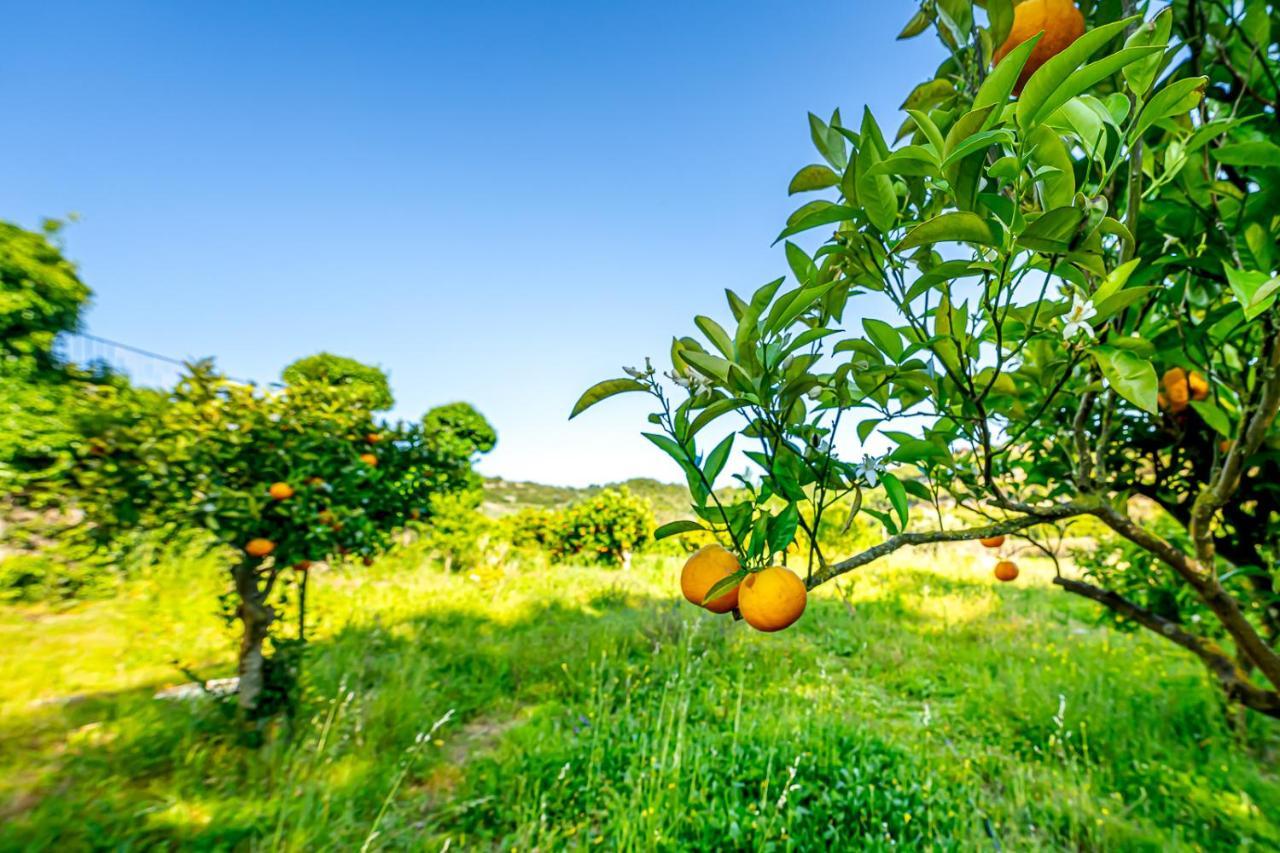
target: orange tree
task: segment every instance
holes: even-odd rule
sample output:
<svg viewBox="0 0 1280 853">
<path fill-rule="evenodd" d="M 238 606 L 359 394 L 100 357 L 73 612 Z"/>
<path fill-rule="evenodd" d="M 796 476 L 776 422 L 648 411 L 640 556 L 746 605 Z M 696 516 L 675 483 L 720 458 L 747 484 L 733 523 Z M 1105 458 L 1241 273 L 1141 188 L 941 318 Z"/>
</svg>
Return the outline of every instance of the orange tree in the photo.
<svg viewBox="0 0 1280 853">
<path fill-rule="evenodd" d="M 1054 582 L 1198 656 L 1230 699 L 1280 718 L 1280 663 L 1275 606 L 1280 382 L 1280 279 L 1276 275 L 1280 198 L 1276 14 L 1265 1 L 1182 0 L 1140 19 L 1134 2 L 1086 2 L 1079 25 L 1069 2 L 936 0 L 923 4 L 902 37 L 934 31 L 949 51 L 936 73 L 908 94 L 896 139 L 867 111 L 856 125 L 810 116 L 810 133 L 821 160 L 798 171 L 789 190 L 820 195 L 792 214 L 778 241 L 831 228 L 813 251 L 785 242 L 790 274 L 745 295 L 727 292 L 732 324 L 697 316 L 699 335 L 674 340 L 669 384 L 648 364 L 587 390 L 573 414 L 615 393 L 648 392 L 658 401 L 649 438 L 682 465 L 698 519 L 666 526 L 659 535 L 711 528 L 737 553 L 743 567 L 710 590 L 707 600 L 770 564 L 798 535 L 810 543 L 805 583 L 811 589 L 908 545 L 1016 535 L 1049 553 L 1071 519 L 1093 517 L 1143 560 L 1095 561 L 1081 577 L 1058 574 Z M 807 534 L 839 500 L 856 505 L 867 489 L 883 490 L 891 511 L 875 514 L 888 533 L 885 540 L 852 556 L 828 554 Z M 759 475 L 740 478 L 748 498 L 724 504 L 712 489 L 739 438 Z M 892 449 L 880 460 L 836 447 L 875 434 Z M 741 428 L 704 452 L 702 430 L 731 417 Z M 1151 589 L 1171 591 L 1182 608 L 1151 607 Z M 1153 498 L 1167 514 L 1134 511 L 1138 494 Z M 930 510 L 913 522 L 911 497 Z"/>
<path fill-rule="evenodd" d="M 102 539 L 110 540 L 127 528 L 202 527 L 237 553 L 224 603 L 229 617 L 241 622 L 239 706 L 252 714 L 269 713 L 288 700 L 295 675 L 296 650 L 305 638 L 305 594 L 310 564 L 342 554 L 368 562 L 391 543 L 395 530 L 431 514 L 431 496 L 477 488 L 480 480 L 471 468 L 475 455 L 493 448 L 493 429 L 470 407 L 459 403 L 433 411 L 419 424 L 377 422 L 370 402 L 390 403 L 362 382 L 334 382 L 294 374 L 282 390 L 266 390 L 225 380 L 202 362 L 184 376 L 162 407 L 119 414 L 91 438 L 102 451 L 86 456 L 76 471 L 74 487 Z M 287 607 L 297 612 L 297 627 L 286 634 L 282 617 Z"/>
</svg>

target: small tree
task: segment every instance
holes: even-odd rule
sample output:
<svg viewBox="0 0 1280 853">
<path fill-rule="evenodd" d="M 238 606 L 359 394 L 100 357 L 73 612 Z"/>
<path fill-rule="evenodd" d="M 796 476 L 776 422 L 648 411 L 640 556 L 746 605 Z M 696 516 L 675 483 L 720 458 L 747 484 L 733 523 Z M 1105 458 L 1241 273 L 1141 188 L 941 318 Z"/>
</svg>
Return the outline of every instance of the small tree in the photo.
<svg viewBox="0 0 1280 853">
<path fill-rule="evenodd" d="M 309 380 L 298 376 L 283 391 L 266 391 L 225 380 L 204 363 L 192 367 L 160 410 L 134 413 L 109 422 L 95 438 L 106 451 L 86 458 L 77 473 L 77 490 L 105 540 L 131 527 L 202 527 L 238 554 L 227 595 L 228 615 L 241 621 L 239 705 L 253 715 L 274 711 L 290 693 L 293 671 L 291 656 L 276 654 L 305 640 L 305 596 L 310 563 L 342 555 L 369 561 L 392 542 L 393 532 L 410 520 L 430 517 L 433 495 L 477 487 L 471 465 L 478 446 L 454 443 L 442 447 L 420 425 L 375 423 L 366 384 Z M 290 638 L 280 617 L 287 607 L 296 608 L 298 623 Z"/>
<path fill-rule="evenodd" d="M 58 246 L 52 242 L 60 230 L 61 223 L 50 220 L 45 223 L 43 233 L 32 232 L 6 222 L 0 222 L 0 369 L 14 370 L 11 362 L 18 361 L 29 367 L 46 368 L 54 363 L 54 345 L 58 334 L 78 328 L 82 311 L 90 296 L 90 290 L 80 279 L 74 265 L 64 258 Z"/>
<path fill-rule="evenodd" d="M 810 589 L 905 546 L 1016 534 L 1051 556 L 1069 520 L 1090 515 L 1149 558 L 1141 570 L 1204 611 L 1213 631 L 1179 619 L 1178 610 L 1142 604 L 1101 567 L 1082 580 L 1058 574 L 1054 582 L 1179 645 L 1202 660 L 1229 698 L 1280 718 L 1280 681 L 1275 588 L 1280 388 L 1280 251 L 1280 132 L 1275 15 L 1264 1 L 1175 3 L 1143 23 L 1130 1 L 1086 3 L 1090 29 L 1028 75 L 1023 72 L 1040 36 L 1015 44 L 989 74 L 994 47 L 1004 45 L 1016 15 L 1009 0 L 987 0 L 984 22 L 968 0 L 924 2 L 903 37 L 934 29 L 950 53 L 933 78 L 909 93 L 895 147 L 868 111 L 856 127 L 810 115 L 810 133 L 822 159 L 794 176 L 790 192 L 827 192 L 794 212 L 778 240 L 835 226 L 815 252 L 785 243 L 794 285 L 778 279 L 746 296 L 728 292 L 731 326 L 697 316 L 701 337 L 674 341 L 670 379 L 683 390 L 677 400 L 648 365 L 586 391 L 573 414 L 615 393 L 648 391 L 658 403 L 648 438 L 678 461 L 687 476 L 697 520 L 667 525 L 659 536 L 708 527 L 730 542 L 745 566 L 727 585 L 766 565 L 804 530 Z M 839 500 L 856 500 L 868 489 L 883 490 L 892 511 L 875 513 L 888 538 L 853 556 L 827 554 L 809 532 Z M 712 489 L 739 435 L 760 478 L 740 478 L 749 496 L 724 506 Z M 878 432 L 894 449 L 882 460 L 839 452 L 851 428 L 862 443 Z M 1138 494 L 1153 498 L 1185 531 L 1176 537 L 1130 507 Z M 746 426 L 703 453 L 698 445 L 704 428 L 736 415 Z M 943 500 L 962 508 L 979 524 L 944 527 Z M 923 476 L 911 481 L 883 469 L 884 464 L 913 464 Z M 909 497 L 931 506 L 929 517 L 912 520 Z"/>
</svg>

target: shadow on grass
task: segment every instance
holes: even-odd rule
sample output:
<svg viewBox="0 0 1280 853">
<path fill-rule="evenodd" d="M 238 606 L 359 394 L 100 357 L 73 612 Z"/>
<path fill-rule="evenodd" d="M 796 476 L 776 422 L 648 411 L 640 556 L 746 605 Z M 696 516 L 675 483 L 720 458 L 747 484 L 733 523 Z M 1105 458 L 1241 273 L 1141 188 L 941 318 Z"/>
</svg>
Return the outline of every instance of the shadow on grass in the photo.
<svg viewBox="0 0 1280 853">
<path fill-rule="evenodd" d="M 435 608 L 398 623 L 350 625 L 308 647 L 301 708 L 291 727 L 277 720 L 267 727 L 267 745 L 257 750 L 244 749 L 225 712 L 209 700 L 155 700 L 154 693 L 171 681 L 88 695 L 63 704 L 46 704 L 0 724 L 0 769 L 4 774 L 0 849 L 86 849 L 122 846 L 232 847 L 271 838 L 276 831 L 306 822 L 305 803 L 322 802 L 333 837 L 362 840 L 385 798 L 409 745 L 449 711 L 454 713 L 441 739 L 480 714 L 512 713 L 521 705 L 546 701 L 571 702 L 590 687 L 580 664 L 601 654 L 630 655 L 678 634 L 682 623 L 674 602 L 611 592 L 578 608 L 553 602 L 532 608 L 511 620 L 496 620 L 463 608 Z M 418 772 L 427 773 L 442 756 L 426 749 L 417 759 Z M 316 836 L 313 843 L 332 843 L 333 839 Z"/>
</svg>

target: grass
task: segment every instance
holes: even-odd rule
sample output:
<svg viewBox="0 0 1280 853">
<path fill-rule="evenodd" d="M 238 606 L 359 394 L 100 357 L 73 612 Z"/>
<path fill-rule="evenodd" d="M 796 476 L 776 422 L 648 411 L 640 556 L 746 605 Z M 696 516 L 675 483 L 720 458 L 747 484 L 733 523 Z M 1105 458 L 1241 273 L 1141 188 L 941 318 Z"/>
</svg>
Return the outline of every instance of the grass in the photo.
<svg viewBox="0 0 1280 853">
<path fill-rule="evenodd" d="M 214 702 L 155 700 L 156 689 L 183 681 L 174 659 L 211 676 L 228 674 L 234 638 L 216 614 L 220 568 L 210 561 L 176 561 L 129 585 L 120 597 L 63 609 L 12 607 L 0 610 L 0 640 L 10 652 L 0 659 L 0 848 L 44 849 L 175 847 L 265 849 L 886 849 L 892 847 L 1133 850 L 1275 848 L 1280 847 L 1280 784 L 1273 768 L 1280 727 L 1252 718 L 1245 733 L 1234 729 L 1198 666 L 1164 643 L 1095 626 L 1091 607 L 1050 588 L 1048 567 L 1030 563 L 1017 584 L 995 586 L 975 552 L 957 548 L 903 555 L 815 598 L 798 626 L 770 637 L 673 599 L 678 562 L 644 558 L 629 572 L 580 567 L 476 576 L 444 574 L 404 553 L 369 568 L 320 574 L 311 597 L 319 620 L 307 662 L 303 703 L 294 724 L 276 723 L 256 751 L 237 745 Z"/>
</svg>

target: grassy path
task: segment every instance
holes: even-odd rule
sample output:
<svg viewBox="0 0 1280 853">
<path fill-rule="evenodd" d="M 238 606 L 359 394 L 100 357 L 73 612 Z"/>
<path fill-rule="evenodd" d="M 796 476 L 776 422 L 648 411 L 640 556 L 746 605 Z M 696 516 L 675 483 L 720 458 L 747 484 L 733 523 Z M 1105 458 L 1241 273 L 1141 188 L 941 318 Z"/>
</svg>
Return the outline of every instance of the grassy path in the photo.
<svg viewBox="0 0 1280 853">
<path fill-rule="evenodd" d="M 324 573 L 313 589 L 320 622 L 308 663 L 304 704 L 291 739 L 277 729 L 257 752 L 236 746 L 207 702 L 157 701 L 155 690 L 184 680 L 171 663 L 176 659 L 210 676 L 225 675 L 233 641 L 215 612 L 216 566 L 205 561 L 171 566 L 119 597 L 60 612 L 23 607 L 0 610 L 1 677 L 9 688 L 0 700 L 0 847 L 35 849 L 167 846 L 306 849 L 571 848 L 638 849 L 932 846 L 941 849 L 1223 849 L 1280 847 L 1280 786 L 1273 763 L 1280 728 L 1256 719 L 1242 747 L 1197 666 L 1152 640 L 1095 627 L 1089 607 L 1049 589 L 1047 568 L 1031 564 L 1018 584 L 997 587 L 961 549 L 916 554 L 859 575 L 844 591 L 818 597 L 796 629 L 764 636 L 673 600 L 675 561 L 642 561 L 629 573 L 579 567 L 484 577 L 450 576 L 391 557 L 371 570 Z"/>
</svg>

